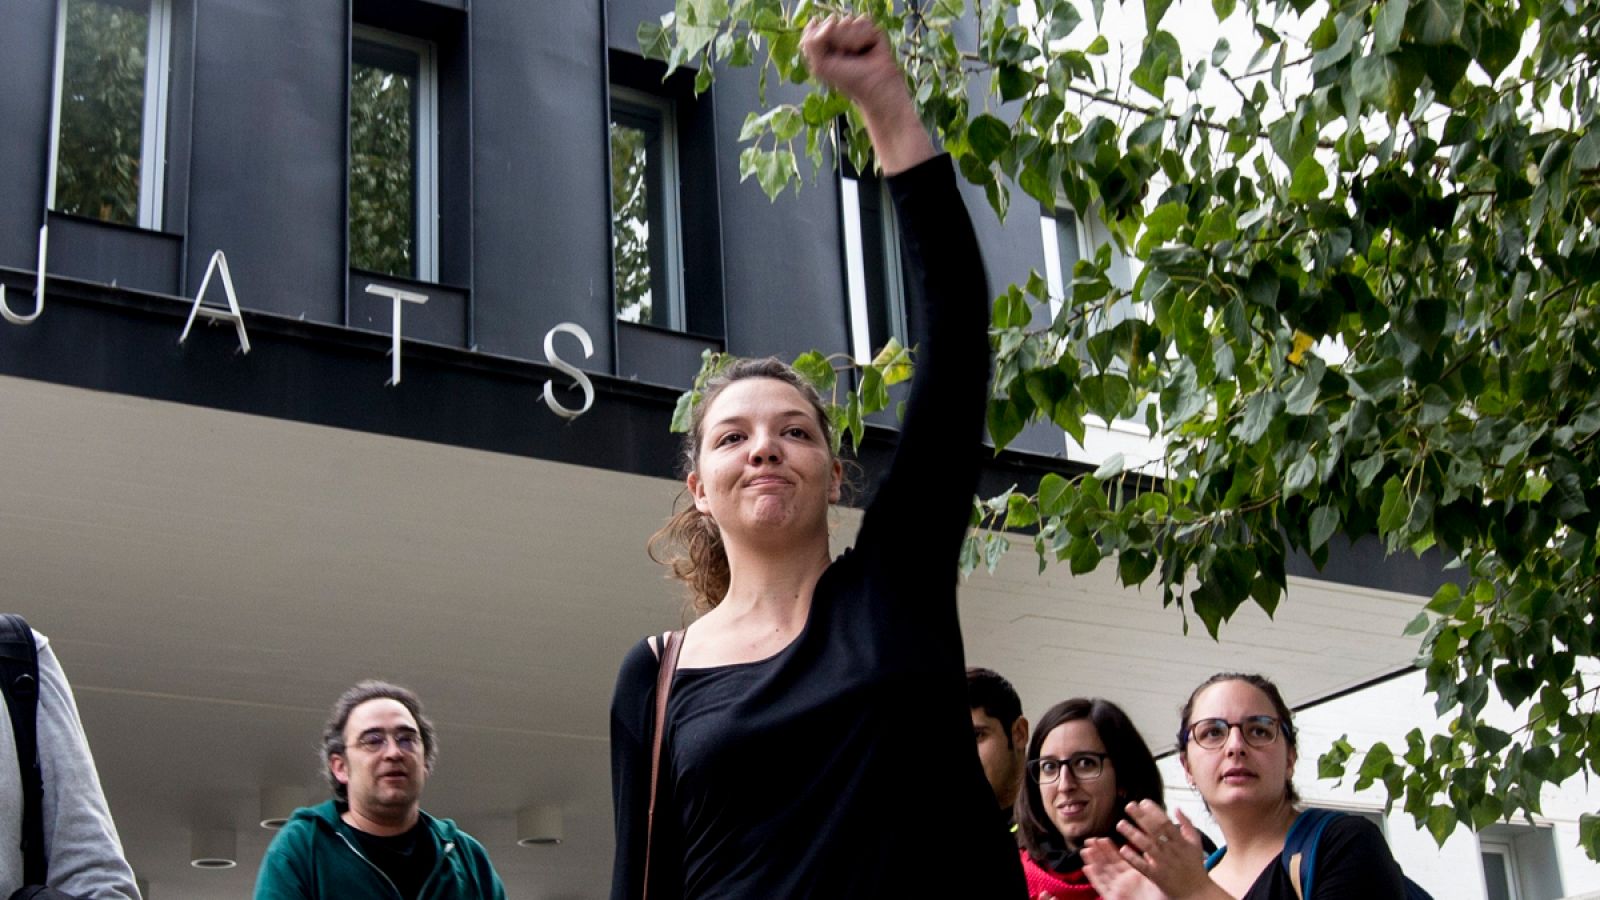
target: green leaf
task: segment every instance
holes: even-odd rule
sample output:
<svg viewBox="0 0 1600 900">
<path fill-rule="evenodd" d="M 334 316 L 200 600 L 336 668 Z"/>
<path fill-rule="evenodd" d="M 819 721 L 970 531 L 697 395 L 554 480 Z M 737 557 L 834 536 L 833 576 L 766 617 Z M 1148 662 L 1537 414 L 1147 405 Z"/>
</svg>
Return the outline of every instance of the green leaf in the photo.
<svg viewBox="0 0 1600 900">
<path fill-rule="evenodd" d="M 693 390 L 680 394 L 675 405 L 669 428 L 672 433 L 688 433 L 692 426 L 692 417 L 694 408 L 699 401 L 700 395 Z"/>
<path fill-rule="evenodd" d="M 1294 496 L 1304 491 L 1314 480 L 1318 470 L 1318 460 L 1314 455 L 1307 453 L 1298 457 L 1288 468 L 1283 489 L 1284 496 Z"/>
<path fill-rule="evenodd" d="M 1429 812 L 1427 818 L 1427 827 L 1430 833 L 1441 847 L 1455 830 L 1457 821 L 1453 808 L 1446 806 L 1435 806 Z"/>
<path fill-rule="evenodd" d="M 1072 484 L 1056 473 L 1048 473 L 1041 479 L 1037 495 L 1041 511 L 1044 516 L 1052 517 L 1061 515 L 1066 509 L 1072 493 Z"/>
<path fill-rule="evenodd" d="M 1011 494 L 1008 498 L 1008 503 L 1005 521 L 1005 528 L 1010 529 L 1025 528 L 1031 526 L 1037 522 L 1039 518 L 1037 509 L 1033 502 L 1026 496 L 1018 494 Z"/>
<path fill-rule="evenodd" d="M 1317 199 L 1330 184 L 1326 171 L 1314 155 L 1308 155 L 1295 166 L 1289 193 L 1291 200 L 1298 203 L 1307 203 Z"/>
<path fill-rule="evenodd" d="M 1173 0 L 1145 0 L 1144 5 L 1146 20 L 1146 33 L 1155 33 Z"/>
<path fill-rule="evenodd" d="M 1431 624 L 1432 621 L 1426 612 L 1419 612 L 1414 618 L 1410 620 L 1403 630 L 1403 636 L 1414 636 L 1419 635 L 1426 631 Z"/>
<path fill-rule="evenodd" d="M 1109 52 L 1109 43 L 1107 39 L 1104 35 L 1097 35 L 1090 43 L 1084 52 L 1089 55 L 1103 55 Z"/>
<path fill-rule="evenodd" d="M 1025 69 L 1019 65 L 1004 64 L 998 67 L 996 79 L 1002 101 L 1010 102 L 1029 95 L 1038 85 L 1038 81 Z"/>
<path fill-rule="evenodd" d="M 975 572 L 982 561 L 983 555 L 983 549 L 981 539 L 976 535 L 970 534 L 964 539 L 958 561 L 958 567 L 959 573 L 963 578 Z"/>
<path fill-rule="evenodd" d="M 1374 57 L 1386 54 L 1398 47 L 1407 14 L 1410 4 L 1409 0 L 1384 0 L 1378 8 L 1374 28 L 1374 42 L 1371 51 Z"/>
<path fill-rule="evenodd" d="M 1142 584 L 1154 570 L 1157 560 L 1154 554 L 1130 548 L 1120 552 L 1118 562 L 1118 578 L 1123 585 L 1131 587 Z"/>
<path fill-rule="evenodd" d="M 985 542 L 984 551 L 984 560 L 987 571 L 991 574 L 995 573 L 1004 555 L 1010 549 L 1010 540 L 1003 535 L 999 534 L 990 534 Z"/>
<path fill-rule="evenodd" d="M 1247 401 L 1243 420 L 1234 432 L 1237 439 L 1246 444 L 1253 444 L 1259 441 L 1273 422 L 1283 412 L 1284 402 L 1281 396 L 1275 393 L 1261 393 L 1253 396 Z"/>
<path fill-rule="evenodd" d="M 1430 46 L 1441 46 L 1459 37 L 1465 13 L 1464 0 L 1416 0 L 1408 18 L 1411 29 L 1421 43 Z"/>
<path fill-rule="evenodd" d="M 1010 127 L 1004 122 L 990 114 L 981 114 L 973 120 L 968 129 L 968 141 L 979 160 L 985 164 L 993 162 L 1004 152 L 1010 143 L 1011 135 Z"/>
<path fill-rule="evenodd" d="M 1119 375 L 1110 374 L 1088 376 L 1080 381 L 1079 390 L 1090 411 L 1098 415 L 1108 423 L 1115 421 L 1132 400 L 1132 390 L 1126 379 Z"/>
<path fill-rule="evenodd" d="M 800 374 L 824 397 L 830 396 L 836 383 L 836 373 L 828 359 L 818 351 L 810 351 L 795 359 L 792 367 Z"/>
<path fill-rule="evenodd" d="M 1119 452 L 1114 452 L 1107 457 L 1097 468 L 1093 474 L 1095 478 L 1103 481 L 1108 480 L 1122 473 L 1125 466 L 1124 456 Z"/>
<path fill-rule="evenodd" d="M 1068 548 L 1069 566 L 1071 574 L 1075 576 L 1085 574 L 1094 570 L 1099 564 L 1101 557 L 1100 549 L 1092 537 L 1082 537 L 1074 540 Z"/>
<path fill-rule="evenodd" d="M 1339 524 L 1339 514 L 1337 509 L 1327 506 L 1316 508 L 1310 516 L 1308 534 L 1308 551 L 1314 551 L 1323 546 L 1329 539 Z"/>
<path fill-rule="evenodd" d="M 1384 485 L 1383 498 L 1378 521 L 1380 533 L 1389 534 L 1403 526 L 1409 514 L 1409 501 L 1405 495 L 1402 480 L 1397 476 L 1391 476 Z"/>
</svg>

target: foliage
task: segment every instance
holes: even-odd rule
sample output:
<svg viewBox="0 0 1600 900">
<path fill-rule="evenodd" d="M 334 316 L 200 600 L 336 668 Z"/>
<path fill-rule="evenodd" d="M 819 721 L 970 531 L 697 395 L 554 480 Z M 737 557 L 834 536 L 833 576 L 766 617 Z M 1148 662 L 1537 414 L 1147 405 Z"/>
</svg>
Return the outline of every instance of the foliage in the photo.
<svg viewBox="0 0 1600 900">
<path fill-rule="evenodd" d="M 867 416 L 888 408 L 890 401 L 889 387 L 909 379 L 912 371 L 912 354 L 892 337 L 871 361 L 860 362 L 844 354 L 825 355 L 815 351 L 804 353 L 792 365 L 819 393 L 827 410 L 831 429 L 833 452 L 838 453 L 847 434 L 853 448 L 858 448 L 865 436 Z M 702 352 L 702 367 L 689 391 L 680 396 L 671 423 L 671 430 L 682 433 L 689 430 L 694 408 L 699 403 L 707 382 L 730 364 L 736 358 L 728 354 L 707 350 Z M 851 390 L 852 379 L 857 387 Z"/>
<path fill-rule="evenodd" d="M 1059 315 L 1038 318 L 1045 291 L 1037 275 L 998 298 L 992 326 L 997 368 L 988 422 L 997 447 L 1042 418 L 1082 439 L 1086 422 L 1141 416 L 1167 448 L 1150 464 L 1113 458 L 1094 473 L 979 503 L 981 525 L 1032 532 L 1037 555 L 1083 572 L 1109 560 L 1127 585 L 1158 577 L 1165 602 L 1197 616 L 1211 634 L 1247 601 L 1273 612 L 1285 588 L 1285 557 L 1296 550 L 1324 563 L 1334 536 L 1378 536 L 1392 553 L 1438 548 L 1467 586 L 1445 585 L 1411 627 L 1446 734 L 1411 733 L 1403 749 L 1338 747 L 1321 761 L 1324 775 L 1340 775 L 1358 757 L 1357 786 L 1378 782 L 1441 842 L 1452 830 L 1539 812 L 1541 787 L 1600 770 L 1600 716 L 1596 716 L 1600 435 L 1600 129 L 1596 120 L 1600 3 L 1537 0 L 1212 0 L 1210 13 L 1256 45 L 1242 67 L 1225 38 L 1207 52 L 1184 51 L 1169 0 L 1082 9 L 1069 0 L 1038 0 L 1021 20 L 1016 0 L 930 0 L 913 13 L 885 0 L 860 1 L 895 36 L 918 107 L 961 171 L 1004 217 L 1017 189 L 1047 208 L 1062 202 L 1103 222 L 1140 269 L 1129 287 L 1112 281 L 1110 248 L 1077 263 Z M 798 28 L 828 7 L 801 0 L 679 0 L 674 13 L 640 28 L 641 44 L 671 65 L 697 64 L 702 89 L 719 66 L 758 66 L 761 80 L 804 81 Z M 840 99 L 815 90 L 802 101 L 750 114 L 740 168 L 773 196 L 799 180 L 798 156 L 820 165 L 830 144 L 863 165 L 868 146 L 859 121 Z M 1124 67 L 1112 47 L 1114 27 L 1134 15 L 1144 22 Z M 993 533 L 963 554 L 966 569 L 997 559 L 1007 538 Z M 1514 707 L 1522 725 L 1506 733 L 1483 717 L 1493 694 Z M 1098 313 L 1131 299 L 1143 313 L 1097 331 Z M 1600 818 L 1585 815 L 1580 838 L 1591 857 L 1600 857 Z"/>
<path fill-rule="evenodd" d="M 611 158 L 613 261 L 615 272 L 615 306 L 618 317 L 628 321 L 652 322 L 652 286 L 649 243 L 648 162 L 645 131 L 611 122 Z"/>
<path fill-rule="evenodd" d="M 59 211 L 130 225 L 139 223 L 140 175 L 146 69 L 146 44 L 149 27 L 149 13 L 99 2 L 78 2 L 67 5 L 66 46 L 63 63 L 60 136 L 55 204 Z"/>
<path fill-rule="evenodd" d="M 350 132 L 350 265 L 364 270 L 409 277 L 415 276 L 415 206 L 413 125 L 415 78 L 379 66 L 356 62 L 352 65 Z"/>
</svg>

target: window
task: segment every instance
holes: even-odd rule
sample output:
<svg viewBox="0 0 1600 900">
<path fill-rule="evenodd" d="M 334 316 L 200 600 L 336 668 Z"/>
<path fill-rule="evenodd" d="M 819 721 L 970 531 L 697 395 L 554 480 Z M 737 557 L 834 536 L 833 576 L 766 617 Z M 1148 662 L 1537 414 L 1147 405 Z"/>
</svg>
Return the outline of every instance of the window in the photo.
<svg viewBox="0 0 1600 900">
<path fill-rule="evenodd" d="M 1510 845 L 1485 842 L 1479 847 L 1485 882 L 1486 900 L 1521 900 L 1516 887 L 1514 855 Z"/>
<path fill-rule="evenodd" d="M 357 25 L 351 49 L 349 121 L 349 251 L 351 267 L 377 273 L 431 282 L 438 280 L 438 82 L 435 48 L 431 42 Z"/>
<path fill-rule="evenodd" d="M 877 177 L 857 175 L 847 171 L 840 177 L 847 283 L 853 354 L 858 360 L 867 361 L 892 338 L 908 344 L 903 263 L 901 259 L 898 228 L 886 185 Z"/>
<path fill-rule="evenodd" d="M 673 106 L 669 100 L 617 85 L 611 87 L 610 145 L 612 222 L 615 313 L 623 321 L 682 331 L 685 326 L 677 138 Z"/>
<path fill-rule="evenodd" d="M 63 0 L 58 19 L 55 122 L 48 204 L 55 211 L 149 229 L 159 229 L 162 221 L 167 90 L 170 44 L 170 0 Z"/>
<path fill-rule="evenodd" d="M 1479 835 L 1479 848 L 1486 900 L 1554 900 L 1564 895 L 1552 827 L 1506 823 L 1485 828 Z"/>
<path fill-rule="evenodd" d="M 1052 315 L 1057 315 L 1069 291 L 1074 267 L 1086 254 L 1084 239 L 1078 218 L 1071 209 L 1060 208 L 1053 212 L 1047 212 L 1041 215 L 1041 229 L 1045 255 L 1046 280 L 1050 294 Z"/>
</svg>

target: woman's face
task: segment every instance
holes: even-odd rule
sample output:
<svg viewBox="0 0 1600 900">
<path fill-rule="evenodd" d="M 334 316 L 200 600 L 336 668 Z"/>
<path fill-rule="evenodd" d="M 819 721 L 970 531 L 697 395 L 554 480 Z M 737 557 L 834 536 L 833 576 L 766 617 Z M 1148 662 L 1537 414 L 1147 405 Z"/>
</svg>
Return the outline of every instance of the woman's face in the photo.
<svg viewBox="0 0 1600 900">
<path fill-rule="evenodd" d="M 1271 700 L 1263 691 L 1245 681 L 1230 680 L 1216 683 L 1202 690 L 1195 698 L 1189 719 L 1185 724 L 1192 733 L 1181 759 L 1190 782 L 1213 810 L 1258 806 L 1270 807 L 1284 800 L 1287 785 L 1292 778 L 1296 757 L 1279 723 L 1275 734 L 1265 746 L 1257 746 L 1246 739 L 1244 727 L 1232 727 L 1237 723 L 1246 723 L 1253 717 L 1269 717 L 1277 722 L 1278 714 Z M 1213 727 L 1228 729 L 1220 746 L 1212 750 L 1199 746 L 1194 739 L 1195 724 L 1206 720 L 1222 720 Z M 1257 743 L 1261 743 L 1272 730 L 1256 726 Z"/>
<path fill-rule="evenodd" d="M 1069 847 L 1076 850 L 1088 838 L 1109 836 L 1120 812 L 1121 803 L 1118 793 L 1115 768 L 1109 756 L 1103 760 L 1099 777 L 1080 781 L 1070 763 L 1061 766 L 1057 779 L 1047 784 L 1041 776 L 1039 788 L 1046 812 Z M 1107 751 L 1092 722 L 1085 718 L 1062 723 L 1048 733 L 1039 748 L 1039 758 L 1067 762 L 1080 753 L 1102 754 Z"/>
<path fill-rule="evenodd" d="M 751 377 L 731 383 L 717 394 L 705 412 L 695 471 L 688 476 L 687 485 L 698 510 L 711 516 L 725 535 L 775 538 L 796 533 L 826 532 L 828 505 L 838 500 L 842 468 L 832 453 L 813 407 L 799 390 L 777 378 Z"/>
</svg>

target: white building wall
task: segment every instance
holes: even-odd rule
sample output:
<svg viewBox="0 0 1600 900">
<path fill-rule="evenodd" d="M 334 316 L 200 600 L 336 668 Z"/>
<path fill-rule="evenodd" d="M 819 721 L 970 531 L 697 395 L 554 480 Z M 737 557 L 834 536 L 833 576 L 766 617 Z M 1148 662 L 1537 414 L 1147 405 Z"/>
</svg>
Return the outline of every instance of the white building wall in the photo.
<svg viewBox="0 0 1600 900">
<path fill-rule="evenodd" d="M 1479 836 L 1461 827 L 1441 847 L 1398 808 L 1381 821 L 1391 847 L 1406 874 L 1439 900 L 1487 900 L 1479 840 L 1511 843 L 1521 879 L 1513 900 L 1600 899 L 1600 865 L 1588 859 L 1578 843 L 1580 814 L 1600 809 L 1600 783 L 1586 782 L 1580 775 L 1558 789 L 1547 787 L 1542 797 L 1544 814 L 1534 820 L 1542 834 L 1533 834 L 1522 822 Z M 1381 784 L 1359 793 L 1352 790 L 1353 775 L 1341 784 L 1315 779 L 1317 759 L 1342 735 L 1359 749 L 1381 739 L 1398 752 L 1404 745 L 1404 735 L 1415 726 L 1430 734 L 1444 725 L 1434 714 L 1431 699 L 1424 692 L 1424 677 L 1420 671 L 1304 711 L 1296 716 L 1300 747 L 1295 783 L 1305 803 L 1382 816 L 1384 798 Z M 1187 782 L 1176 755 L 1161 760 L 1169 807 L 1181 810 L 1220 843 L 1221 832 Z M 1502 707 L 1497 718 L 1502 727 L 1515 725 L 1515 719 Z M 1359 757 L 1352 761 L 1350 772 L 1359 768 Z"/>
</svg>

